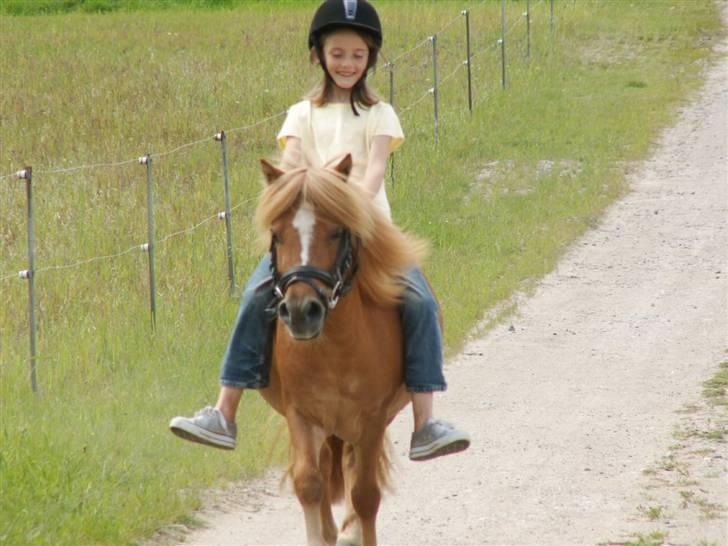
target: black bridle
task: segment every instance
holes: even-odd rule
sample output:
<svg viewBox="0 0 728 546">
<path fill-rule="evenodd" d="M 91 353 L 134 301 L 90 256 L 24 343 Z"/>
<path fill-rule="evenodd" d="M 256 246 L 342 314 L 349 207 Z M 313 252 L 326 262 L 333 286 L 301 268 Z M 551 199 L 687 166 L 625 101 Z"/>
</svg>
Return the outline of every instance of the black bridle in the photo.
<svg viewBox="0 0 728 546">
<path fill-rule="evenodd" d="M 344 230 L 341 236 L 341 241 L 335 263 L 331 271 L 326 271 L 322 269 L 310 266 L 298 266 L 291 268 L 282 274 L 278 271 L 277 262 L 276 241 L 272 238 L 270 247 L 271 261 L 271 272 L 275 299 L 271 310 L 277 314 L 278 304 L 285 298 L 285 294 L 290 285 L 300 282 L 308 284 L 315 292 L 326 310 L 333 310 L 341 297 L 351 290 L 352 282 L 357 270 L 356 256 L 350 231 Z M 314 281 L 318 281 L 329 289 L 328 293 Z"/>
</svg>

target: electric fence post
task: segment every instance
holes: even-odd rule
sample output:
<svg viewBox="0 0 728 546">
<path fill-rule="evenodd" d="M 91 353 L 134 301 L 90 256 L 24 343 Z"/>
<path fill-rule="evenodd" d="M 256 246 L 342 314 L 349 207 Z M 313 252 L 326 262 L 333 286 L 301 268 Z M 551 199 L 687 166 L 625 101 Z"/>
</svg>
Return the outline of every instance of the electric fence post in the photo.
<svg viewBox="0 0 728 546">
<path fill-rule="evenodd" d="M 394 63 L 387 63 L 386 67 L 389 72 L 389 99 L 390 105 L 394 108 L 395 104 L 394 83 Z M 391 177 L 392 187 L 394 188 L 396 179 L 395 178 L 395 155 L 391 153 L 390 158 Z"/>
<path fill-rule="evenodd" d="M 429 37 L 432 44 L 433 72 L 433 87 L 430 91 L 433 93 L 434 105 L 434 131 L 435 145 L 439 144 L 439 119 L 438 96 L 438 70 L 437 59 L 438 55 L 437 46 L 437 36 L 436 34 Z"/>
<path fill-rule="evenodd" d="M 469 10 L 464 10 L 460 13 L 465 17 L 466 27 L 466 57 L 465 64 L 467 68 L 468 92 L 468 104 L 469 112 L 472 114 L 473 109 L 472 84 L 471 49 L 471 40 L 470 17 Z"/>
<path fill-rule="evenodd" d="M 229 186 L 227 149 L 227 139 L 224 131 L 221 131 L 215 135 L 214 139 L 221 143 L 222 155 L 224 194 L 225 210 L 218 213 L 218 218 L 225 220 L 226 232 L 226 251 L 228 267 L 229 291 L 229 296 L 234 297 L 235 289 L 234 265 L 232 236 L 231 217 L 231 210 Z"/>
<path fill-rule="evenodd" d="M 19 272 L 19 277 L 28 281 L 29 302 L 28 307 L 29 332 L 30 352 L 30 367 L 31 385 L 33 392 L 37 392 L 37 374 L 36 370 L 37 358 L 37 350 L 36 343 L 37 327 L 35 311 L 36 307 L 35 286 L 35 249 L 34 216 L 32 194 L 32 167 L 28 166 L 22 170 L 17 172 L 16 175 L 19 179 L 25 180 L 27 203 L 27 235 L 28 257 L 28 269 Z"/>
<path fill-rule="evenodd" d="M 141 248 L 148 253 L 149 275 L 150 305 L 152 330 L 156 330 L 156 300 L 155 295 L 156 291 L 155 280 L 155 256 L 154 233 L 153 189 L 152 168 L 152 156 L 149 154 L 139 158 L 139 163 L 146 166 L 147 192 L 147 221 L 148 225 L 147 236 L 147 243 L 143 244 Z"/>
<path fill-rule="evenodd" d="M 505 89 L 506 87 L 506 0 L 501 0 L 501 38 L 499 39 L 499 43 L 501 47 L 502 83 L 502 88 Z"/>
</svg>

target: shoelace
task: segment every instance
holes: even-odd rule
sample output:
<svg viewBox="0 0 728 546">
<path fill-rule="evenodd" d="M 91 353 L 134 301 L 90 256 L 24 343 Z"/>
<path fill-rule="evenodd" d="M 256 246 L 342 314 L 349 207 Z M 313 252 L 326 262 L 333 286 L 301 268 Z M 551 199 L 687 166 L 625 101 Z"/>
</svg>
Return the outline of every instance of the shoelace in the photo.
<svg viewBox="0 0 728 546">
<path fill-rule="evenodd" d="M 195 417 L 202 416 L 211 416 L 217 417 L 218 423 L 226 433 L 231 434 L 231 428 L 230 426 L 224 417 L 217 409 L 209 405 L 198 411 L 195 415 Z"/>
<path fill-rule="evenodd" d="M 208 416 L 213 414 L 216 413 L 215 408 L 212 408 L 214 407 L 208 405 L 202 409 L 195 413 L 195 417 L 202 416 Z"/>
<path fill-rule="evenodd" d="M 448 430 L 452 430 L 455 428 L 453 424 L 449 422 L 440 420 L 439 419 L 435 419 L 431 421 L 431 425 L 435 428 L 440 428 Z"/>
</svg>

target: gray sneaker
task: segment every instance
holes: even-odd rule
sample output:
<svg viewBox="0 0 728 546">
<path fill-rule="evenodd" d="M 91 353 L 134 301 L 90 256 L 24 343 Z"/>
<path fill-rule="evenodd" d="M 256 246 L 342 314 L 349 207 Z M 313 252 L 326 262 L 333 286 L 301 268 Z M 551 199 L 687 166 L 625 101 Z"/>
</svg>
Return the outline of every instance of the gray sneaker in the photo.
<svg viewBox="0 0 728 546">
<path fill-rule="evenodd" d="M 236 424 L 227 422 L 219 410 L 210 406 L 206 406 L 191 418 L 179 416 L 172 419 L 169 425 L 171 432 L 184 439 L 218 448 L 231 450 L 235 448 L 237 429 Z"/>
<path fill-rule="evenodd" d="M 464 450 L 468 448 L 470 444 L 470 437 L 467 433 L 456 428 L 453 424 L 435 419 L 430 419 L 422 428 L 412 434 L 410 453 L 409 458 L 414 461 L 423 461 L 450 454 L 456 453 Z"/>
</svg>

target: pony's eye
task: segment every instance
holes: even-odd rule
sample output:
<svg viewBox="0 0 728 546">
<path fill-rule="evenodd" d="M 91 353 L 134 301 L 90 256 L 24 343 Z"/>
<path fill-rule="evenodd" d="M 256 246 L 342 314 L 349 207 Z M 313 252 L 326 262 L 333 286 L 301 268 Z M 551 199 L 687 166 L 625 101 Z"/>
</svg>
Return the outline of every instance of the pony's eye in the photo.
<svg viewBox="0 0 728 546">
<path fill-rule="evenodd" d="M 345 231 L 341 228 L 335 230 L 331 233 L 330 238 L 332 240 L 338 240 L 342 238 Z"/>
</svg>

